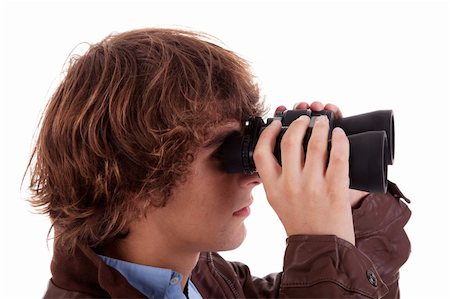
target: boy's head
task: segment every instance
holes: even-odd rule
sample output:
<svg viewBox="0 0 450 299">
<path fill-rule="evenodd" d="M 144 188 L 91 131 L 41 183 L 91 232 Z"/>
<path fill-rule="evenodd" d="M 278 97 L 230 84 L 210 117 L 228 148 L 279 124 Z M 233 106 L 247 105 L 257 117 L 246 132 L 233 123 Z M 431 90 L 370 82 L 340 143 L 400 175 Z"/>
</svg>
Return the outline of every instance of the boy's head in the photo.
<svg viewBox="0 0 450 299">
<path fill-rule="evenodd" d="M 84 55 L 72 58 L 66 75 L 51 99 L 41 122 L 40 132 L 33 155 L 31 175 L 32 204 L 50 215 L 55 229 L 55 240 L 57 247 L 72 250 L 76 244 L 83 244 L 93 247 L 99 246 L 120 236 L 126 229 L 131 220 L 143 216 L 149 207 L 164 207 L 171 198 L 173 189 L 185 180 L 198 151 L 216 127 L 231 122 L 243 123 L 248 117 L 262 114 L 262 108 L 257 87 L 254 83 L 247 63 L 233 53 L 207 41 L 205 36 L 185 31 L 168 29 L 143 29 L 110 36 L 99 43 L 92 45 Z"/>
</svg>

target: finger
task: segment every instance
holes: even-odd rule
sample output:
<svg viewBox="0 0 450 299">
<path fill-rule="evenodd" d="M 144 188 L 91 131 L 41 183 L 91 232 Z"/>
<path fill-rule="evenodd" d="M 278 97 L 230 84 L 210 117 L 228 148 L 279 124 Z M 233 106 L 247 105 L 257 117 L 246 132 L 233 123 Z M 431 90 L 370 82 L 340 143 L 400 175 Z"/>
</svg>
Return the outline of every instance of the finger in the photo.
<svg viewBox="0 0 450 299">
<path fill-rule="evenodd" d="M 300 173 L 303 168 L 304 164 L 304 157 L 305 155 L 303 147 L 303 140 L 310 122 L 310 117 L 303 115 L 294 121 L 290 125 L 283 137 L 281 141 L 281 158 L 283 167 L 282 168 L 283 174 L 285 174 L 289 177 L 296 178 Z"/>
<path fill-rule="evenodd" d="M 300 103 L 296 103 L 293 108 L 294 110 L 298 109 L 299 110 L 304 110 L 309 109 L 309 104 L 305 102 L 298 102 Z"/>
<path fill-rule="evenodd" d="M 333 104 L 327 103 L 324 108 L 325 110 L 329 110 L 333 112 L 336 118 L 338 118 L 338 119 L 343 117 L 342 113 L 339 107 Z"/>
<path fill-rule="evenodd" d="M 316 101 L 314 102 L 310 105 L 310 109 L 313 111 L 320 111 L 324 110 L 324 105 L 320 102 Z"/>
<path fill-rule="evenodd" d="M 283 105 L 282 105 L 280 106 L 279 106 L 275 109 L 274 116 L 277 117 L 281 115 L 282 115 L 282 113 L 286 110 L 288 109 Z"/>
<path fill-rule="evenodd" d="M 323 115 L 316 118 L 315 122 L 308 145 L 307 150 L 304 170 L 310 172 L 311 174 L 315 174 L 323 176 L 325 172 L 326 165 L 328 153 L 328 142 L 329 122 L 326 116 Z"/>
<path fill-rule="evenodd" d="M 265 128 L 260 135 L 254 151 L 253 153 L 253 157 L 257 171 L 263 181 L 268 181 L 275 180 L 279 176 L 281 172 L 281 168 L 273 153 L 275 145 L 276 139 L 281 129 L 281 122 L 278 120 L 273 120 L 270 125 Z"/>
<path fill-rule="evenodd" d="M 329 162 L 326 175 L 328 179 L 338 185 L 347 187 L 348 189 L 349 183 L 349 155 L 350 149 L 348 138 L 345 133 L 341 128 L 338 127 L 333 130 L 332 135 L 332 144 L 331 146 Z"/>
</svg>

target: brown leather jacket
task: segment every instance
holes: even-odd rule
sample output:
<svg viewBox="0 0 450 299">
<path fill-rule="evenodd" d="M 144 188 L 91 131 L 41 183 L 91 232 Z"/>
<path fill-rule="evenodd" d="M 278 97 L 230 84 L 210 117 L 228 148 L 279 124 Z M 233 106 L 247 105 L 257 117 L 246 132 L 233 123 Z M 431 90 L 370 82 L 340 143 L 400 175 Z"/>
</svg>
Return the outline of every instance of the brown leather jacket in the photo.
<svg viewBox="0 0 450 299">
<path fill-rule="evenodd" d="M 366 197 L 359 208 L 353 210 L 356 240 L 356 246 L 334 236 L 317 236 L 297 235 L 288 238 L 284 261 L 283 272 L 272 274 L 262 278 L 253 277 L 248 267 L 240 263 L 227 262 L 216 253 L 202 253 L 197 264 L 192 273 L 191 279 L 204 298 L 399 298 L 399 268 L 408 258 L 410 251 L 410 243 L 403 228 L 410 216 L 410 211 L 400 198 L 409 202 L 394 184 L 390 183 L 388 194 L 371 194 Z M 51 267 L 52 275 L 45 298 L 145 298 L 140 292 L 133 288 L 119 272 L 105 264 L 90 248 L 78 247 L 74 256 L 60 255 L 55 251 Z"/>
</svg>

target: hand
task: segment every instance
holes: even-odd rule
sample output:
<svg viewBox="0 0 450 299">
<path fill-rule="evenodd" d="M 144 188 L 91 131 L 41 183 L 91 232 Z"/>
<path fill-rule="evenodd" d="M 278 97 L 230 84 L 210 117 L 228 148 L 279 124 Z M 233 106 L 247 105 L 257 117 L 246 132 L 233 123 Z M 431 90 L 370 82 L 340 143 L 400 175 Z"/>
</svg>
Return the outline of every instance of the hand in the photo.
<svg viewBox="0 0 450 299">
<path fill-rule="evenodd" d="M 344 117 L 338 106 L 329 103 L 324 106 L 321 102 L 316 101 L 310 104 L 303 102 L 299 102 L 294 105 L 293 109 L 300 109 L 304 110 L 309 109 L 313 111 L 317 111 L 328 110 L 332 111 L 337 119 Z M 350 191 L 350 202 L 352 207 L 357 207 L 363 198 L 369 194 L 368 192 L 353 189 L 349 189 Z M 275 114 L 288 109 L 284 106 L 280 106 L 276 108 Z"/>
<path fill-rule="evenodd" d="M 306 157 L 302 146 L 304 137 L 310 121 L 309 116 L 303 116 L 291 123 L 281 141 L 281 150 L 282 168 L 278 163 L 273 154 L 276 138 L 282 126 L 279 120 L 273 121 L 261 134 L 254 152 L 254 160 L 270 204 L 277 214 L 285 228 L 288 236 L 299 234 L 312 235 L 323 235 L 328 234 L 335 235 L 355 245 L 355 240 L 350 201 L 348 170 L 349 144 L 347 136 L 341 128 L 335 128 L 332 133 L 332 144 L 328 166 L 327 165 L 328 149 L 327 151 L 329 124 L 327 117 L 323 116 L 317 118 L 308 145 L 308 151 Z"/>
</svg>

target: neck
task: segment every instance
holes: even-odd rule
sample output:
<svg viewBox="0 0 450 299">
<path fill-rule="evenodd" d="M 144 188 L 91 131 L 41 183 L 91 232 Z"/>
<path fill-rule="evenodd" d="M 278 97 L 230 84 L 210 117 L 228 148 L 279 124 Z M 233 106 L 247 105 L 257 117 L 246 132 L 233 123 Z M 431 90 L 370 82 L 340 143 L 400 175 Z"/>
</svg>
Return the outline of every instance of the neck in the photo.
<svg viewBox="0 0 450 299">
<path fill-rule="evenodd" d="M 180 285 L 183 290 L 193 269 L 196 265 L 199 257 L 199 252 L 186 250 L 186 246 L 181 246 L 178 242 L 169 236 L 153 231 L 146 226 L 137 223 L 130 226 L 129 234 L 123 239 L 117 239 L 101 249 L 101 254 L 114 258 L 138 264 L 162 268 L 170 269 L 179 273 L 184 277 Z M 148 229 L 143 230 L 145 227 Z"/>
</svg>

